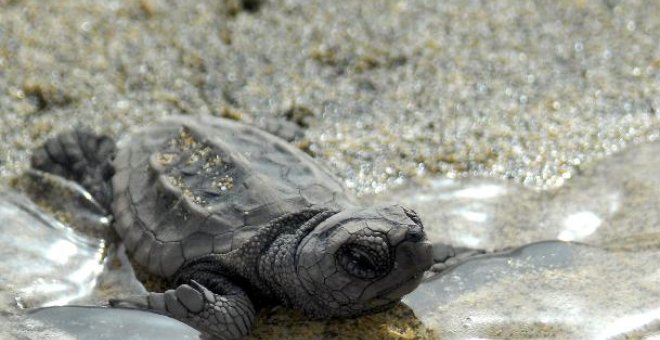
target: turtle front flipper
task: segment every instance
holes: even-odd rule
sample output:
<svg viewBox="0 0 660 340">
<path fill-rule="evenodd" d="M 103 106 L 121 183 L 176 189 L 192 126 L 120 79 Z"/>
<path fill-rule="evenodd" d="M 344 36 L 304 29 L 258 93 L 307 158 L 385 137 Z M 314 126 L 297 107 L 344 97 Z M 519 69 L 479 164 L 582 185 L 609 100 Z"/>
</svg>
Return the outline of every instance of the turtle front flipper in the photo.
<svg viewBox="0 0 660 340">
<path fill-rule="evenodd" d="M 223 277 L 216 277 L 205 282 L 205 286 L 192 279 L 188 284 L 182 284 L 173 290 L 168 290 L 163 293 L 149 293 L 110 301 L 110 305 L 114 307 L 121 307 L 145 309 L 168 315 L 191 326 L 200 331 L 221 339 L 239 339 L 245 337 L 251 329 L 255 318 L 255 312 L 252 302 L 243 290 Z"/>
<path fill-rule="evenodd" d="M 110 180 L 114 172 L 111 163 L 116 151 L 116 147 L 114 142 L 110 137 L 98 135 L 86 129 L 75 129 L 61 134 L 48 140 L 40 147 L 33 151 L 31 162 L 32 168 L 57 175 L 76 182 L 86 189 L 103 207 L 109 211 L 112 198 L 112 192 Z"/>
</svg>

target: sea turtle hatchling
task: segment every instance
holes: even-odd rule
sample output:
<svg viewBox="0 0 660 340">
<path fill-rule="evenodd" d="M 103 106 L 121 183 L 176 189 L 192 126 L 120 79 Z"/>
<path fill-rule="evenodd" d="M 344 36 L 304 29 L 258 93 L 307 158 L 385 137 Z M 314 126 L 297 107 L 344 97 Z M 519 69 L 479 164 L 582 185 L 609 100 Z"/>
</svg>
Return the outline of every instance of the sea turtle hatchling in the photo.
<svg viewBox="0 0 660 340">
<path fill-rule="evenodd" d="M 221 339 L 238 338 L 249 333 L 255 317 L 255 306 L 278 303 L 298 309 L 313 318 L 351 317 L 386 310 L 419 285 L 423 274 L 433 263 L 433 254 L 420 220 L 414 211 L 397 205 L 363 207 L 356 203 L 337 180 L 314 159 L 282 139 L 251 126 L 211 116 L 172 116 L 154 125 L 134 132 L 116 144 L 110 139 L 81 129 L 58 135 L 33 152 L 32 167 L 77 181 L 115 216 L 114 226 L 134 260 L 151 273 L 168 280 L 174 289 L 111 301 L 111 305 L 146 309 L 166 314 Z"/>
</svg>

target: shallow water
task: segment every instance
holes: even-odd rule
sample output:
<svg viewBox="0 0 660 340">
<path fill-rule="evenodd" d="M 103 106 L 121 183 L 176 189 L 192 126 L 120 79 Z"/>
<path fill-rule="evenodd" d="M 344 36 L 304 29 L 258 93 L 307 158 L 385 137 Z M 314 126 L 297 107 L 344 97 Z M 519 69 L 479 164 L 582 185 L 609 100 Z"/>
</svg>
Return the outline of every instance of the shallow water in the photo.
<svg viewBox="0 0 660 340">
<path fill-rule="evenodd" d="M 0 256 L 3 276 L 0 280 L 0 292 L 3 296 L 2 301 L 13 300 L 17 307 L 25 308 L 66 304 L 84 301 L 90 294 L 96 284 L 98 275 L 103 271 L 102 254 L 104 247 L 104 240 L 81 235 L 50 216 L 24 196 L 7 189 L 1 189 L 0 214 L 2 221 L 0 225 Z M 8 298 L 5 294 L 11 294 L 14 298 Z M 2 305 L 3 310 L 7 307 Z"/>
<path fill-rule="evenodd" d="M 471 260 L 425 282 L 415 291 L 404 298 L 404 302 L 414 310 L 417 316 L 441 338 L 577 338 L 584 339 L 603 339 L 660 335 L 660 251 L 631 252 L 610 252 L 584 245 L 559 241 L 549 241 L 525 246 L 508 254 Z"/>
<path fill-rule="evenodd" d="M 99 328 L 117 336 L 116 328 L 131 330 L 129 321 L 124 323 L 126 312 L 110 312 L 105 308 L 100 312 L 50 307 L 28 317 L 24 313 L 35 308 L 75 304 L 92 305 L 104 304 L 109 296 L 144 292 L 144 288 L 136 279 L 125 255 L 113 246 L 106 246 L 106 241 L 88 234 L 54 218 L 54 213 L 78 222 L 94 220 L 98 222 L 89 224 L 98 227 L 105 222 L 105 217 L 87 209 L 74 211 L 70 210 L 47 211 L 34 203 L 25 195 L 6 187 L 0 187 L 0 272 L 0 338 L 37 339 L 90 338 L 76 328 L 90 320 L 98 319 L 97 314 L 107 315 L 108 322 L 88 325 L 100 335 L 104 333 Z M 144 320 L 154 320 L 150 325 L 169 323 L 145 314 Z M 75 187 L 63 188 L 70 196 L 79 194 Z M 151 334 L 147 327 L 144 334 Z M 71 206 L 62 203 L 62 208 Z M 131 335 L 132 331 L 123 335 Z"/>
<path fill-rule="evenodd" d="M 425 282 L 404 300 L 424 323 L 443 338 L 489 337 L 560 338 L 598 338 L 660 336 L 660 175 L 660 144 L 654 143 L 632 148 L 582 169 L 580 175 L 568 181 L 564 187 L 551 191 L 536 191 L 508 183 L 486 179 L 434 180 L 413 188 L 406 188 L 395 195 L 419 212 L 426 222 L 427 231 L 432 241 L 492 250 L 524 245 L 520 248 L 497 255 L 483 256 L 464 263 Z M 558 240 L 527 245 L 541 240 Z"/>
</svg>

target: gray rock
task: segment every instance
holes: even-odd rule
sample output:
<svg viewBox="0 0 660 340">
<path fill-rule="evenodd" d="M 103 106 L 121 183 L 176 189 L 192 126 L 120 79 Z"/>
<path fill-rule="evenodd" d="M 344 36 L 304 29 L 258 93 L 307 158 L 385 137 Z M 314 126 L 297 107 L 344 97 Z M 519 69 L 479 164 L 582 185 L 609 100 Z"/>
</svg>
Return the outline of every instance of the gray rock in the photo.
<svg viewBox="0 0 660 340">
<path fill-rule="evenodd" d="M 94 307 L 65 306 L 36 309 L 23 318 L 24 322 L 30 324 L 32 334 L 46 333 L 53 334 L 54 333 L 63 338 L 108 340 L 115 339 L 146 340 L 151 339 L 200 339 L 201 333 L 184 324 L 166 316 L 130 309 L 121 309 Z"/>
</svg>

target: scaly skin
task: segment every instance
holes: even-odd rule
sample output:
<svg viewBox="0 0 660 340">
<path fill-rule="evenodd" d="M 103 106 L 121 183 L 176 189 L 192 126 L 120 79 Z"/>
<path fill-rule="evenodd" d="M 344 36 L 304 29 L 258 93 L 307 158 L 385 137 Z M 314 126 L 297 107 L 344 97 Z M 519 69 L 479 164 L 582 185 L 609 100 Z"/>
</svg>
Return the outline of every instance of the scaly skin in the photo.
<svg viewBox="0 0 660 340">
<path fill-rule="evenodd" d="M 361 240 L 372 240 L 374 233 L 391 234 L 396 243 L 387 245 L 391 252 L 397 254 L 399 263 L 413 262 L 413 267 L 394 268 L 397 261 L 389 261 L 382 275 L 365 278 L 347 275 L 346 269 L 338 263 L 314 267 L 321 275 L 321 280 L 306 282 L 299 272 L 300 266 L 297 256 L 310 250 L 304 240 L 315 237 L 314 232 L 328 227 L 341 228 L 333 224 L 341 220 L 341 214 L 334 211 L 310 210 L 284 216 L 263 227 L 258 234 L 236 251 L 226 254 L 214 254 L 200 257 L 186 264 L 176 276 L 177 289 L 168 291 L 163 294 L 155 293 L 113 301 L 113 305 L 118 306 L 149 309 L 165 313 L 219 338 L 226 339 L 244 336 L 251 325 L 255 313 L 247 294 L 229 279 L 248 281 L 245 286 L 253 299 L 269 298 L 282 304 L 299 309 L 314 318 L 349 317 L 383 310 L 398 302 L 401 296 L 416 287 L 419 280 L 417 274 L 430 266 L 430 262 L 414 264 L 415 260 L 423 257 L 411 251 L 408 247 L 420 245 L 419 250 L 423 252 L 431 250 L 417 227 L 391 225 L 378 227 L 379 218 L 373 214 L 370 227 L 357 230 L 348 238 L 357 243 Z M 362 290 L 353 295 L 333 289 L 331 282 L 325 282 L 331 277 L 344 271 L 345 286 L 363 286 Z M 396 283 L 393 290 L 380 288 L 383 281 L 389 285 Z M 312 249 L 323 252 L 334 248 L 330 246 L 323 249 Z M 344 224 L 351 224 L 354 220 L 347 220 Z M 339 217 L 334 221 L 330 218 L 334 216 Z M 334 274 L 322 276 L 330 271 Z"/>
</svg>

